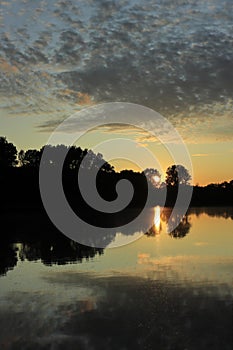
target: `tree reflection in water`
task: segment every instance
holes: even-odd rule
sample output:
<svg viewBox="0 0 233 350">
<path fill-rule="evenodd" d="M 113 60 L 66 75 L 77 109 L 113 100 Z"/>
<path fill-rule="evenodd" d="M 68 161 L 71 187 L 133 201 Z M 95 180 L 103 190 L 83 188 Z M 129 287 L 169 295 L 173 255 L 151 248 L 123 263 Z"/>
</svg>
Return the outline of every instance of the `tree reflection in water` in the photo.
<svg viewBox="0 0 233 350">
<path fill-rule="evenodd" d="M 162 232 L 163 224 L 166 225 L 167 231 L 170 236 L 174 238 L 182 238 L 186 236 L 189 232 L 191 227 L 190 219 L 190 215 L 189 214 L 181 215 L 177 211 L 173 212 L 171 208 L 164 208 L 162 209 L 158 206 L 154 208 L 154 215 L 153 224 L 149 230 L 145 233 L 148 237 L 153 237 L 158 235 Z"/>
<path fill-rule="evenodd" d="M 169 235 L 173 237 L 174 238 L 182 238 L 186 236 L 189 232 L 191 227 L 191 225 L 189 221 L 189 215 L 185 214 L 182 218 L 177 218 L 179 222 L 178 226 L 173 230 L 170 232 L 168 227 L 168 229 Z"/>
<path fill-rule="evenodd" d="M 32 240 L 32 237 L 23 238 L 20 242 L 14 243 L 9 239 L 5 239 L 1 242 L 0 251 L 0 275 L 5 275 L 8 270 L 12 270 L 16 265 L 18 261 L 36 261 L 40 260 L 45 265 L 50 266 L 54 264 L 62 265 L 70 263 L 80 263 L 84 260 L 88 260 L 94 257 L 94 256 L 103 254 L 104 249 L 85 246 L 77 243 L 58 233 L 56 237 L 52 236 L 47 238 L 37 239 Z"/>
<path fill-rule="evenodd" d="M 185 215 L 180 215 L 179 211 L 175 211 L 171 208 L 164 208 L 162 209 L 158 206 L 154 208 L 154 213 L 153 224 L 150 228 L 145 234 L 149 237 L 153 237 L 160 234 L 164 225 L 165 225 L 168 233 L 171 237 L 176 238 L 184 238 L 189 232 L 191 227 L 190 218 L 194 213 L 197 217 L 202 214 L 205 214 L 212 217 L 216 217 L 220 218 L 221 217 L 227 219 L 233 219 L 233 207 L 216 207 L 190 208 Z"/>
<path fill-rule="evenodd" d="M 13 219 L 14 215 L 10 216 L 11 220 L 6 220 L 7 215 L 3 217 L 3 227 L 8 227 L 1 240 L 0 251 L 0 275 L 5 275 L 8 270 L 12 270 L 16 265 L 18 260 L 22 261 L 26 260 L 31 261 L 41 260 L 42 263 L 46 265 L 74 263 L 80 263 L 84 260 L 92 259 L 94 256 L 104 254 L 104 248 L 98 248 L 85 246 L 71 240 L 47 224 L 47 221 L 38 220 L 38 224 L 32 228 L 32 222 L 35 222 L 33 215 L 30 214 L 31 221 L 27 219 L 21 222 L 17 216 Z M 171 208 L 161 208 L 158 206 L 152 209 L 150 208 L 141 221 L 130 228 L 130 232 L 127 228 L 121 232 L 124 235 L 132 235 L 136 232 L 146 232 L 145 235 L 152 237 L 159 235 L 163 229 L 167 228 L 169 235 L 174 238 L 184 238 L 189 232 L 191 227 L 190 218 L 191 215 L 198 215 L 204 213 L 210 216 L 222 217 L 226 219 L 233 218 L 233 208 L 191 208 L 186 215 L 179 215 L 179 212 L 173 212 Z M 112 242 L 116 235 L 118 229 L 109 229 L 109 233 L 106 239 L 107 243 Z M 154 223 L 150 228 L 150 222 Z"/>
</svg>

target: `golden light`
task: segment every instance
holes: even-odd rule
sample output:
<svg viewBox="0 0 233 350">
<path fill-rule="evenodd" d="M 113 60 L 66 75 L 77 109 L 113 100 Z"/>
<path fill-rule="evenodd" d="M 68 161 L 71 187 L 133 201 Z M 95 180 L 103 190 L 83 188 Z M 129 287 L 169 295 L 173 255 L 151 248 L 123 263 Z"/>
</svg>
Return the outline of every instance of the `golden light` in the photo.
<svg viewBox="0 0 233 350">
<path fill-rule="evenodd" d="M 160 176 L 156 175 L 152 177 L 153 180 L 156 184 L 160 183 L 161 179 Z"/>
<path fill-rule="evenodd" d="M 154 237 L 159 236 L 159 235 L 161 231 L 161 225 L 160 210 L 160 206 L 158 206 L 154 207 L 154 209 L 153 224 L 146 234 L 150 237 Z"/>
<path fill-rule="evenodd" d="M 160 232 L 161 223 L 160 214 L 160 207 L 158 206 L 157 205 L 154 209 L 154 224 L 155 232 L 158 233 Z"/>
</svg>

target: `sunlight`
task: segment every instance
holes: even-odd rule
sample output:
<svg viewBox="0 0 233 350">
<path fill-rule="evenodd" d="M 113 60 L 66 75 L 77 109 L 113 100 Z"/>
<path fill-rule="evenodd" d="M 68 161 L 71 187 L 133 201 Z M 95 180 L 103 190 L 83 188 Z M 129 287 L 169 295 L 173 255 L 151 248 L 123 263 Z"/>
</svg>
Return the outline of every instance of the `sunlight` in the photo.
<svg viewBox="0 0 233 350">
<path fill-rule="evenodd" d="M 151 180 L 153 184 L 155 187 L 159 187 L 160 186 L 161 178 L 159 175 L 155 175 L 151 177 Z"/>
<path fill-rule="evenodd" d="M 152 177 L 154 178 L 152 178 L 155 183 L 155 184 L 159 184 L 161 180 L 160 176 L 156 175 L 154 176 Z"/>
<path fill-rule="evenodd" d="M 161 224 L 160 213 L 160 207 L 158 206 L 157 205 L 154 209 L 154 225 L 155 233 L 159 233 L 160 231 Z"/>
</svg>

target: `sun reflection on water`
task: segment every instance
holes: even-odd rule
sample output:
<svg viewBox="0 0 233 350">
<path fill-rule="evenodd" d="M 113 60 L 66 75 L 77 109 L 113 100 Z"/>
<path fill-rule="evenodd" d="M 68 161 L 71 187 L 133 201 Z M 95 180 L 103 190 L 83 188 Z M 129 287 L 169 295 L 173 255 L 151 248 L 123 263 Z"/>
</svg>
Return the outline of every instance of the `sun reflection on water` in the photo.
<svg viewBox="0 0 233 350">
<path fill-rule="evenodd" d="M 160 211 L 160 206 L 156 206 L 154 209 L 154 226 L 156 233 L 159 233 L 161 228 L 161 224 Z"/>
<path fill-rule="evenodd" d="M 153 223 L 152 227 L 148 230 L 147 235 L 150 236 L 158 236 L 161 232 L 162 228 L 161 221 L 161 208 L 158 206 L 157 205 L 154 209 Z"/>
</svg>

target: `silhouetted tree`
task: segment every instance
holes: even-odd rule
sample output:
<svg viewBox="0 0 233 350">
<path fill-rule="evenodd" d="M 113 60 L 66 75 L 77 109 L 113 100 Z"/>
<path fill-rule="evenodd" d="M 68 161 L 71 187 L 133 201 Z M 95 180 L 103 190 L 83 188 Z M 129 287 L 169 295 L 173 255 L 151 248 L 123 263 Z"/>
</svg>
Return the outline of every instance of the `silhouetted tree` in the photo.
<svg viewBox="0 0 233 350">
<path fill-rule="evenodd" d="M 39 151 L 35 149 L 30 149 L 26 151 L 24 155 L 24 157 L 22 153 L 23 159 L 22 157 L 21 162 L 23 162 L 23 165 L 26 166 L 37 168 L 39 168 L 41 157 L 41 151 Z"/>
<path fill-rule="evenodd" d="M 69 165 L 69 164 L 71 161 L 69 156 L 69 152 L 70 148 L 66 146 L 61 144 L 62 145 L 51 146 L 53 145 L 46 145 L 41 148 L 39 152 L 40 152 L 40 158 L 42 157 L 44 150 L 46 153 L 46 157 L 43 158 L 43 165 L 50 166 L 56 166 L 59 164 L 60 164 L 61 159 L 62 159 L 66 156 L 64 163 L 64 168 L 66 169 L 70 168 Z M 39 164 L 41 162 L 41 158 L 40 160 Z"/>
<path fill-rule="evenodd" d="M 3 168 L 12 167 L 16 165 L 17 165 L 17 150 L 15 146 L 11 143 L 9 143 L 5 137 L 0 137 L 0 166 L 1 170 Z"/>
<path fill-rule="evenodd" d="M 153 186 L 158 187 L 160 187 L 161 176 L 160 172 L 156 169 L 152 168 L 146 168 L 143 172 L 144 174 Z"/>
<path fill-rule="evenodd" d="M 87 169 L 92 170 L 97 169 L 101 169 L 101 171 L 104 171 L 110 173 L 114 172 L 114 167 L 107 162 L 103 159 L 103 155 L 100 153 L 96 154 L 91 150 L 84 150 L 83 157 L 84 159 L 81 166 Z"/>
<path fill-rule="evenodd" d="M 189 221 L 189 217 L 187 214 L 182 217 L 182 218 L 177 217 L 174 219 L 178 221 L 176 222 L 179 222 L 178 226 L 173 230 L 168 234 L 174 238 L 184 238 L 189 232 L 191 227 L 191 223 Z"/>
<path fill-rule="evenodd" d="M 69 148 L 65 161 L 65 168 L 73 170 L 76 169 L 78 169 L 83 158 L 85 153 L 84 152 L 80 147 L 73 146 Z"/>
<path fill-rule="evenodd" d="M 65 159 L 64 160 L 63 168 L 67 171 L 68 170 L 77 170 L 80 166 L 88 170 L 99 169 L 106 172 L 110 173 L 114 172 L 114 167 L 108 163 L 104 161 L 103 157 L 101 153 L 96 154 L 91 150 L 86 149 L 82 150 L 80 147 L 72 146 L 68 147 L 64 145 L 59 145 L 55 146 L 49 145 L 45 145 L 47 146 L 42 147 L 39 153 L 31 153 L 35 150 L 30 150 L 30 155 L 32 159 L 37 159 L 37 157 L 39 162 L 43 152 L 46 148 L 47 155 L 46 160 L 48 166 L 55 166 L 59 163 L 61 159 Z M 31 165 L 31 159 L 29 163 Z M 43 158 L 43 163 L 45 160 Z"/>
<path fill-rule="evenodd" d="M 107 173 L 113 173 L 115 172 L 114 167 L 115 166 L 113 166 L 107 162 L 105 162 L 103 166 L 102 165 L 101 170 Z"/>
<path fill-rule="evenodd" d="M 191 177 L 188 171 L 184 166 L 180 165 L 173 165 L 169 167 L 168 166 L 166 173 L 166 184 L 169 186 L 188 185 L 190 184 Z"/>
<path fill-rule="evenodd" d="M 5 275 L 9 269 L 10 270 L 11 270 L 16 266 L 17 262 L 17 248 L 11 243 L 4 239 L 2 241 L 1 239 L 0 256 L 0 275 Z"/>
<path fill-rule="evenodd" d="M 24 150 L 20 150 L 20 152 L 18 154 L 19 167 L 20 165 L 21 167 L 25 165 L 25 160 L 24 162 L 25 154 Z"/>
</svg>

